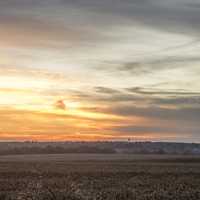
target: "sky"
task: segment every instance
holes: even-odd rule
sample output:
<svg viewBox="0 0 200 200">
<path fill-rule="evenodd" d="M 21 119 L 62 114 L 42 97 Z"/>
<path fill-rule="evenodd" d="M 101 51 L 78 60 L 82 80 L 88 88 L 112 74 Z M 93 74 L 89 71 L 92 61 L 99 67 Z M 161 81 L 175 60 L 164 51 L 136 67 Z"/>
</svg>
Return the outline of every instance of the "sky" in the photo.
<svg viewBox="0 0 200 200">
<path fill-rule="evenodd" d="M 0 141 L 22 141 L 26 140 L 49 141 L 78 140 L 125 140 L 129 138 L 136 141 L 200 142 L 200 19 L 200 0 L 72 0 L 7 0 L 0 2 Z"/>
</svg>

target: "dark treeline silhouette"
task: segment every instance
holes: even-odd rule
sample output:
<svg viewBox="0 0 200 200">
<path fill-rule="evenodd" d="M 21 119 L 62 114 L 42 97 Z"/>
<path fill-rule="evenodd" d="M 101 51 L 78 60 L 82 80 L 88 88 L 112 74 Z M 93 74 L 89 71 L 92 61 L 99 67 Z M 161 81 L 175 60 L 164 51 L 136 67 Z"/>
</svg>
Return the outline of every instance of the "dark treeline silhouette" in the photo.
<svg viewBox="0 0 200 200">
<path fill-rule="evenodd" d="M 200 155 L 200 144 L 186 143 L 180 143 L 158 142 L 0 142 L 0 155 L 7 155 L 30 154 L 54 154 L 77 153 L 84 153 L 105 154 L 119 153 L 140 154 L 185 154 Z"/>
<path fill-rule="evenodd" d="M 53 146 L 49 145 L 45 147 L 37 147 L 39 146 L 33 147 L 15 147 L 7 149 L 0 150 L 0 155 L 11 155 L 30 154 L 56 154 L 75 153 L 98 153 L 106 154 L 111 153 L 116 153 L 113 149 L 103 148 L 100 149 L 100 148 L 95 147 L 83 146 L 71 148 L 66 148 L 57 146 Z"/>
</svg>

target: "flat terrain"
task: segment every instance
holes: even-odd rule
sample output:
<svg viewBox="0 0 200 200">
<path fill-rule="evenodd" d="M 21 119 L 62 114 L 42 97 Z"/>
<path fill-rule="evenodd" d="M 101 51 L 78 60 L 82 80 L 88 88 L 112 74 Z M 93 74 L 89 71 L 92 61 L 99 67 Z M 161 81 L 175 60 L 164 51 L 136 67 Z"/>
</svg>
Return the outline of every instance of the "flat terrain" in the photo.
<svg viewBox="0 0 200 200">
<path fill-rule="evenodd" d="M 64 155 L 36 155 L 0 156 L 0 199 L 37 199 L 82 200 L 91 200 L 95 199 L 110 200 L 152 200 L 169 200 L 188 200 L 192 199 L 196 200 L 200 199 L 200 157 L 190 156 L 148 155 L 110 154 L 68 154 Z"/>
<path fill-rule="evenodd" d="M 67 154 L 43 154 L 37 155 L 39 154 L 33 155 L 10 155 L 0 156 L 0 162 L 4 161 L 7 162 L 13 161 L 26 162 L 36 161 L 37 162 L 44 162 L 59 161 L 63 162 L 68 161 L 89 161 L 87 160 L 96 161 L 113 161 L 117 160 L 134 161 L 150 161 L 154 160 L 157 161 L 162 160 L 164 161 L 169 160 L 173 161 L 184 160 L 190 160 L 195 161 L 199 160 L 200 163 L 200 156 L 196 155 L 197 156 L 191 155 L 165 155 L 167 154 L 159 155 L 152 155 L 145 154 L 147 155 L 135 154 L 90 154 L 77 154 L 69 153 Z"/>
</svg>

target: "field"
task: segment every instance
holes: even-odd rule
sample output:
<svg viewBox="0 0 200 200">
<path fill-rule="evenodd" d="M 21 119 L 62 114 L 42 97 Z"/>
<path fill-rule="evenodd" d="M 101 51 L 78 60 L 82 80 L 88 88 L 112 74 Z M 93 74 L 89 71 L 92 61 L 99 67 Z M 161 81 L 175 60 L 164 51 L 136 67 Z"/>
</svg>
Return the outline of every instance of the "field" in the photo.
<svg viewBox="0 0 200 200">
<path fill-rule="evenodd" d="M 200 199 L 200 157 L 188 156 L 145 155 L 130 155 L 126 154 L 122 155 L 117 154 L 113 155 L 109 154 L 104 155 L 100 154 L 69 154 L 65 155 L 36 155 L 0 156 L 0 200 L 12 200 L 16 199 L 31 200 L 109 200 L 194 200 Z"/>
</svg>

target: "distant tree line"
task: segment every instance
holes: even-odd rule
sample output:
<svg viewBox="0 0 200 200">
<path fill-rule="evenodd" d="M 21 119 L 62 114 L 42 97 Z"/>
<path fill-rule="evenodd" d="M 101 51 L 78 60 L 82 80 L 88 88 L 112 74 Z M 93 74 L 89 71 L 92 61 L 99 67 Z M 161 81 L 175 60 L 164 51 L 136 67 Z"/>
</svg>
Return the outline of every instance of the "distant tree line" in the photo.
<svg viewBox="0 0 200 200">
<path fill-rule="evenodd" d="M 0 145 L 0 155 L 5 155 L 36 154 L 54 154 L 77 153 L 82 153 L 105 154 L 120 153 L 139 154 L 191 154 L 200 155 L 200 144 L 186 143 L 179 143 L 157 142 L 59 142 L 40 142 L 31 142 L 5 143 L 1 142 Z"/>
<path fill-rule="evenodd" d="M 45 147 L 17 147 L 4 150 L 0 150 L 0 155 L 11 155 L 30 154 L 56 154 L 75 153 L 88 153 L 101 154 L 116 153 L 115 150 L 107 148 L 101 148 L 95 147 L 83 146 L 71 148 L 67 148 L 56 146 L 51 146 L 49 145 Z"/>
</svg>

